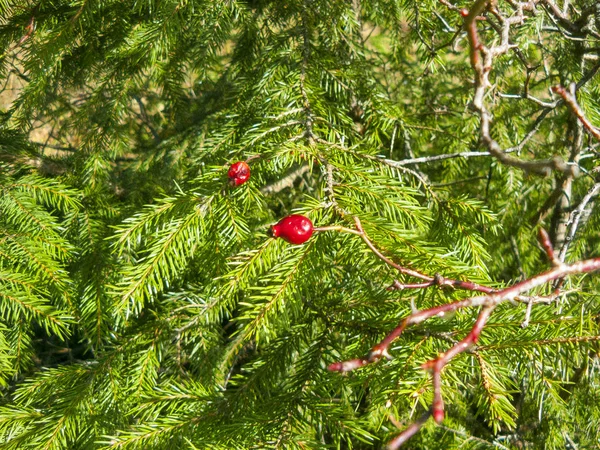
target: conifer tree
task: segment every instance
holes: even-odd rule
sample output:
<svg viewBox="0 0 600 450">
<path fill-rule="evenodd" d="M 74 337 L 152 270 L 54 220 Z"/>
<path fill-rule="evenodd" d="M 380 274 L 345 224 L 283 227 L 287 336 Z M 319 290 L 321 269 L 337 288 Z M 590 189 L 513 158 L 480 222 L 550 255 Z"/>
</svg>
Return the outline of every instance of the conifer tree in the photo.
<svg viewBox="0 0 600 450">
<path fill-rule="evenodd" d="M 600 189 L 597 160 L 600 143 L 600 3 L 592 0 L 49 0 L 0 0 L 0 449 L 155 449 L 596 448 L 600 440 L 600 263 L 596 200 Z"/>
</svg>

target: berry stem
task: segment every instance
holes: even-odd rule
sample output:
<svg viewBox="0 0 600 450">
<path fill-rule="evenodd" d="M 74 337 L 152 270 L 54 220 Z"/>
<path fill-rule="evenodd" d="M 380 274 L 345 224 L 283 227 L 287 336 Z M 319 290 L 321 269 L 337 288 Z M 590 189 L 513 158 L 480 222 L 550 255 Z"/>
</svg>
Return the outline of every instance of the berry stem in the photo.
<svg viewBox="0 0 600 450">
<path fill-rule="evenodd" d="M 362 233 L 359 231 L 341 226 L 326 226 L 324 227 L 314 227 L 314 231 L 322 232 L 327 231 L 335 231 L 357 235 L 362 236 Z"/>
<path fill-rule="evenodd" d="M 261 154 L 258 154 L 250 156 L 243 162 L 248 163 L 254 160 L 259 159 L 263 156 Z"/>
</svg>

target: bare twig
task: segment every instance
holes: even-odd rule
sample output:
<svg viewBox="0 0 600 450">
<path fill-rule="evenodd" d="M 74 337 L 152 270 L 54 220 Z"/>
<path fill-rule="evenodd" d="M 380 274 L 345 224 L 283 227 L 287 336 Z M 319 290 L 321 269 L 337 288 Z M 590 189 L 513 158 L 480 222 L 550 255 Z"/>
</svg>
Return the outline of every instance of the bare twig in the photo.
<svg viewBox="0 0 600 450">
<path fill-rule="evenodd" d="M 28 24 L 25 28 L 26 32 L 21 38 L 18 43 L 18 45 L 21 45 L 28 39 L 32 36 L 35 30 L 35 17 L 36 16 L 32 15 Z"/>
<path fill-rule="evenodd" d="M 527 303 L 526 314 L 525 312 L 525 317 L 521 324 L 521 327 L 524 328 L 528 327 L 529 325 L 533 303 L 534 303 L 532 299 Z"/>
<path fill-rule="evenodd" d="M 548 107 L 544 109 L 536 119 L 531 129 L 520 142 L 516 145 L 507 149 L 506 149 L 505 153 L 515 152 L 519 154 L 530 139 L 536 134 L 540 127 L 542 123 L 548 115 L 554 108 L 556 106 L 552 107 L 553 108 Z"/>
<path fill-rule="evenodd" d="M 434 276 L 426 275 L 417 271 L 400 265 L 394 262 L 387 257 L 379 250 L 375 246 L 368 237 L 362 226 L 359 218 L 355 216 L 354 219 L 356 228 L 360 233 L 362 239 L 375 255 L 387 264 L 403 274 L 411 276 L 425 281 L 426 283 L 419 284 L 418 287 L 440 286 L 445 286 L 462 289 L 489 293 L 494 292 L 493 288 L 484 286 L 468 281 L 448 279 L 438 274 Z M 390 288 L 401 289 L 405 289 L 412 285 L 403 285 L 396 281 Z"/>
<path fill-rule="evenodd" d="M 585 116 L 583 111 L 577 102 L 575 96 L 567 91 L 563 86 L 558 85 L 552 87 L 552 91 L 561 96 L 566 104 L 569 108 L 588 131 L 593 137 L 600 141 L 600 130 L 591 124 L 591 123 Z"/>
<path fill-rule="evenodd" d="M 359 359 L 330 364 L 330 370 L 343 372 L 352 370 L 370 363 L 375 362 L 385 356 L 389 356 L 388 350 L 391 343 L 400 336 L 406 327 L 417 324 L 436 316 L 442 316 L 449 312 L 453 312 L 466 308 L 485 306 L 496 306 L 501 303 L 515 300 L 522 294 L 556 279 L 575 274 L 586 273 L 600 270 L 600 258 L 593 258 L 568 265 L 564 264 L 537 275 L 507 288 L 496 291 L 490 294 L 473 297 L 447 304 L 440 305 L 429 309 L 416 311 L 404 319 L 401 324 L 385 337 L 381 342 L 374 346 L 366 357 Z"/>
<path fill-rule="evenodd" d="M 540 228 L 538 233 L 538 237 L 539 241 L 546 253 L 550 262 L 551 262 L 553 266 L 557 266 L 561 264 L 561 260 L 557 258 L 552 244 L 549 236 L 545 229 Z"/>
<path fill-rule="evenodd" d="M 444 160 L 448 159 L 461 158 L 480 157 L 491 156 L 491 152 L 468 151 L 470 152 L 462 152 L 450 154 L 445 154 L 429 156 L 400 160 L 395 160 L 366 155 L 365 156 L 371 159 L 380 161 L 392 167 L 400 167 L 408 165 L 414 165 Z"/>
<path fill-rule="evenodd" d="M 431 411 L 428 411 L 422 415 L 422 416 L 409 426 L 401 433 L 394 438 L 388 443 L 387 448 L 389 450 L 396 450 L 407 442 L 411 437 L 415 435 L 429 418 L 431 415 Z"/>
<path fill-rule="evenodd" d="M 432 414 L 434 419 L 438 424 L 442 422 L 444 417 L 444 411 L 443 400 L 441 392 L 441 371 L 446 364 L 457 355 L 467 350 L 476 343 L 488 319 L 496 305 L 490 303 L 482 308 L 476 321 L 468 335 L 462 340 L 447 351 L 441 354 L 435 359 L 426 363 L 423 368 L 428 369 L 432 371 L 432 376 L 434 393 L 434 397 L 432 405 Z"/>
<path fill-rule="evenodd" d="M 590 7 L 583 11 L 580 18 L 575 21 L 571 21 L 568 16 L 566 10 L 562 11 L 560 9 L 552 0 L 542 0 L 541 3 L 545 5 L 548 16 L 554 23 L 562 34 L 569 39 L 578 40 L 583 40 L 588 33 L 596 38 L 600 38 L 600 33 L 586 27 L 588 17 L 594 13 L 593 7 Z"/>
<path fill-rule="evenodd" d="M 571 214 L 570 226 L 569 231 L 562 246 L 558 257 L 560 261 L 564 261 L 568 248 L 575 236 L 578 228 L 587 206 L 593 198 L 597 195 L 600 190 L 600 183 L 595 183 L 592 187 L 586 194 L 578 206 Z"/>
<path fill-rule="evenodd" d="M 557 202 L 554 208 L 554 214 L 552 220 L 552 228 L 551 233 L 553 236 L 553 243 L 556 248 L 561 248 L 565 242 L 569 219 L 570 215 L 572 192 L 574 177 L 569 174 L 563 174 L 557 186 L 560 190 L 560 194 Z M 571 120 L 572 139 L 570 156 L 569 157 L 569 163 L 579 167 L 579 160 L 583 143 L 583 128 L 579 122 L 575 120 Z"/>
<path fill-rule="evenodd" d="M 360 221 L 359 217 L 354 217 L 356 228 L 360 234 L 361 237 L 366 244 L 376 256 L 390 266 L 394 268 L 403 274 L 409 275 L 429 282 L 433 282 L 433 277 L 428 276 L 416 271 L 399 265 L 394 262 L 379 251 L 369 239 L 364 230 Z"/>
</svg>

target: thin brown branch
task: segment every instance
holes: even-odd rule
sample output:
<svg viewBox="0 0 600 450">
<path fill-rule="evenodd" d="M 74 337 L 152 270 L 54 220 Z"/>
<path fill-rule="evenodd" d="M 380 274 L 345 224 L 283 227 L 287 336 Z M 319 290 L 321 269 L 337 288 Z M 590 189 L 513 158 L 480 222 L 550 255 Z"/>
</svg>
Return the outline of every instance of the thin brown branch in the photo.
<svg viewBox="0 0 600 450">
<path fill-rule="evenodd" d="M 567 233 L 570 215 L 573 186 L 574 177 L 568 174 L 564 174 L 559 181 L 558 186 L 561 190 L 561 194 L 554 208 L 554 213 L 552 219 L 552 225 L 551 234 L 553 237 L 552 241 L 555 248 L 561 248 L 565 241 Z M 583 128 L 579 122 L 575 120 L 571 120 L 570 127 L 572 134 L 571 150 L 569 158 L 569 163 L 579 168 L 579 160 L 583 146 L 583 136 L 584 138 Z"/>
<path fill-rule="evenodd" d="M 529 326 L 531 315 L 533 304 L 534 303 L 531 299 L 527 304 L 527 306 L 524 320 L 522 322 L 520 327 L 525 328 Z"/>
<path fill-rule="evenodd" d="M 559 185 L 554 188 L 552 192 L 547 198 L 544 203 L 538 211 L 533 215 L 531 217 L 529 221 L 530 225 L 535 226 L 543 221 L 551 212 L 563 194 L 563 187 L 561 182 Z"/>
<path fill-rule="evenodd" d="M 314 231 L 333 231 L 354 234 L 360 236 L 370 250 L 380 259 L 386 264 L 395 269 L 402 274 L 410 276 L 424 281 L 423 283 L 409 283 L 405 284 L 395 280 L 388 290 L 397 290 L 421 288 L 425 288 L 433 286 L 447 287 L 486 293 L 491 293 L 496 292 L 496 289 L 469 281 L 457 280 L 444 277 L 438 273 L 433 276 L 427 275 L 413 269 L 401 265 L 393 261 L 382 253 L 372 242 L 365 231 L 359 218 L 354 216 L 356 230 L 341 226 L 315 227 Z"/>
<path fill-rule="evenodd" d="M 448 8 L 449 10 L 458 11 L 459 11 L 459 8 L 453 4 L 446 0 L 439 0 L 441 4 L 442 4 Z"/>
<path fill-rule="evenodd" d="M 357 230 L 361 233 L 360 235 L 363 240 L 366 244 L 377 257 L 383 261 L 388 265 L 394 268 L 400 272 L 400 273 L 404 274 L 427 281 L 433 281 L 434 278 L 423 274 L 417 271 L 399 265 L 394 262 L 379 251 L 369 239 L 366 233 L 363 228 L 359 218 L 355 216 L 354 219 Z"/>
<path fill-rule="evenodd" d="M 467 336 L 447 351 L 441 354 L 435 359 L 425 364 L 423 368 L 432 370 L 432 374 L 434 393 L 434 397 L 432 405 L 432 412 L 434 420 L 439 424 L 443 421 L 444 415 L 443 399 L 441 392 L 441 372 L 444 366 L 452 359 L 456 356 L 472 347 L 478 340 L 482 330 L 496 305 L 490 304 L 484 306 L 481 310 L 475 323 Z"/>
<path fill-rule="evenodd" d="M 566 104 L 572 112 L 582 124 L 586 129 L 595 139 L 600 140 L 600 130 L 591 124 L 591 123 L 585 116 L 583 111 L 577 102 L 575 96 L 567 91 L 563 86 L 558 85 L 552 87 L 552 91 L 561 96 Z"/>
<path fill-rule="evenodd" d="M 317 232 L 332 231 L 347 233 L 353 234 L 357 235 L 362 236 L 362 233 L 356 230 L 355 230 L 341 226 L 327 226 L 323 227 L 314 227 L 314 229 L 313 230 Z"/>
<path fill-rule="evenodd" d="M 401 283 L 397 280 L 394 280 L 393 284 L 387 290 L 400 290 L 420 288 L 425 288 L 433 286 L 449 287 L 453 288 L 487 293 L 491 293 L 496 291 L 496 289 L 469 281 L 458 280 L 446 278 L 439 274 L 435 274 L 430 282 L 422 283 Z"/>
<path fill-rule="evenodd" d="M 401 433 L 390 441 L 387 446 L 387 450 L 395 450 L 399 448 L 403 445 L 413 436 L 414 436 L 427 421 L 431 415 L 431 411 L 427 411 L 418 419 L 410 425 Z"/>
<path fill-rule="evenodd" d="M 35 30 L 35 17 L 36 16 L 32 15 L 28 24 L 25 28 L 26 32 L 21 38 L 18 43 L 18 46 L 22 45 L 24 42 L 32 36 Z"/>
<path fill-rule="evenodd" d="M 600 270 L 600 257 L 582 261 L 570 265 L 562 264 L 550 270 L 501 290 L 485 295 L 473 297 L 423 310 L 419 310 L 408 316 L 389 334 L 379 343 L 375 345 L 367 356 L 358 360 L 350 360 L 354 362 L 348 365 L 344 362 L 332 363 L 330 370 L 344 372 L 367 364 L 389 356 L 388 350 L 391 343 L 400 336 L 407 326 L 418 324 L 434 316 L 442 316 L 449 312 L 454 312 L 466 308 L 500 304 L 509 301 L 516 301 L 522 294 L 556 279 L 563 278 L 569 275 L 587 273 Z M 364 362 L 357 366 L 357 361 Z"/>
<path fill-rule="evenodd" d="M 538 232 L 538 237 L 539 241 L 547 255 L 550 262 L 555 266 L 560 265 L 561 262 L 556 256 L 550 237 L 547 232 L 544 228 L 540 228 Z"/>
<path fill-rule="evenodd" d="M 588 17 L 594 13 L 594 8 L 590 7 L 585 10 L 577 20 L 573 21 L 567 15 L 566 11 L 561 11 L 559 7 L 551 0 L 542 0 L 541 3 L 545 5 L 547 14 L 565 37 L 573 39 L 583 39 L 588 34 L 596 38 L 600 38 L 600 34 L 586 26 L 587 24 Z"/>
<path fill-rule="evenodd" d="M 517 152 L 518 155 L 527 143 L 538 131 L 542 123 L 548 115 L 555 107 L 546 107 L 536 119 L 531 129 L 520 142 L 516 145 L 507 149 L 504 153 Z"/>
<path fill-rule="evenodd" d="M 491 156 L 490 152 L 467 151 L 469 152 L 461 152 L 450 154 L 446 154 L 427 156 L 401 160 L 393 160 L 369 155 L 365 155 L 365 157 L 384 163 L 392 167 L 400 167 L 408 165 L 414 165 L 427 163 L 449 159 L 460 158 L 482 157 Z"/>
</svg>

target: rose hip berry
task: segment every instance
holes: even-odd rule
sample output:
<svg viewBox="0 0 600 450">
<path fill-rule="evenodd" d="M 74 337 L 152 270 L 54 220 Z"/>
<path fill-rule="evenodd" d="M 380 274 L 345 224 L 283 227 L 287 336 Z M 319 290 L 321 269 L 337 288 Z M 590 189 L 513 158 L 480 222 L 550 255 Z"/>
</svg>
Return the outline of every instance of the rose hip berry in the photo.
<svg viewBox="0 0 600 450">
<path fill-rule="evenodd" d="M 230 184 L 233 186 L 238 186 L 246 182 L 250 177 L 250 168 L 246 162 L 236 162 L 230 166 L 228 172 L 228 176 L 230 180 Z"/>
<path fill-rule="evenodd" d="M 309 240 L 313 232 L 313 224 L 307 217 L 294 214 L 283 218 L 275 225 L 271 226 L 271 233 L 273 237 L 279 237 L 292 244 L 302 244 Z"/>
</svg>

